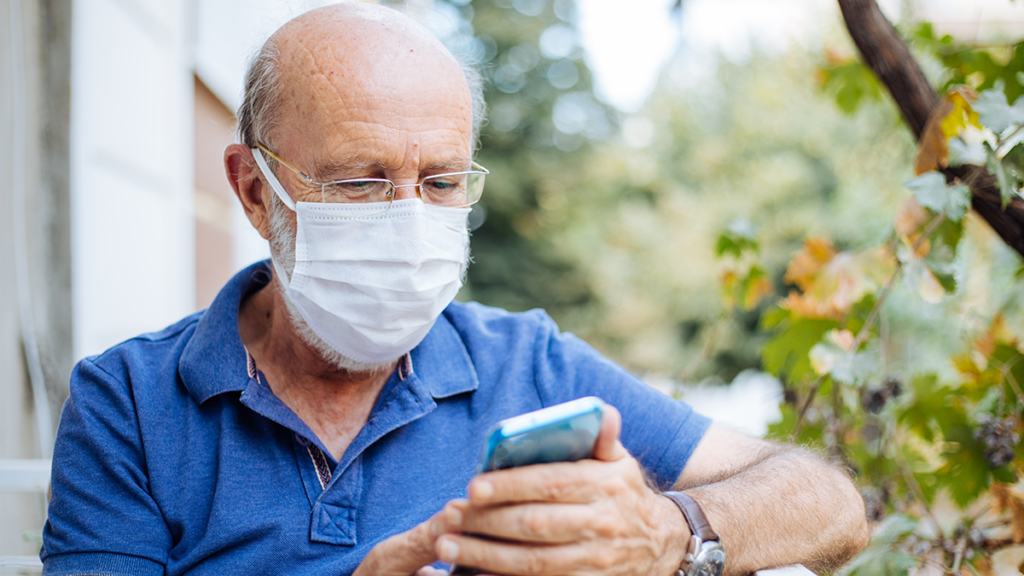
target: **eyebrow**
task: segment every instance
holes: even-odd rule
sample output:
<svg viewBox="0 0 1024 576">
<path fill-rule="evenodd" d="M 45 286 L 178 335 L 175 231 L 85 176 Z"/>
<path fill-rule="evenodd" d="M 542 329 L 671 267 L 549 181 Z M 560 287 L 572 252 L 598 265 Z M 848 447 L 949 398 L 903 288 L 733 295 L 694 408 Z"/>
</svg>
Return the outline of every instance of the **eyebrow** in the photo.
<svg viewBox="0 0 1024 576">
<path fill-rule="evenodd" d="M 383 170 L 387 167 L 380 159 L 369 159 L 358 154 L 351 154 L 333 158 L 316 163 L 314 167 L 316 173 L 310 176 L 316 180 L 323 182 L 338 181 L 336 175 L 371 170 Z M 421 172 L 431 172 L 438 173 L 463 171 L 471 169 L 472 158 L 460 156 L 432 163 L 421 168 Z"/>
</svg>

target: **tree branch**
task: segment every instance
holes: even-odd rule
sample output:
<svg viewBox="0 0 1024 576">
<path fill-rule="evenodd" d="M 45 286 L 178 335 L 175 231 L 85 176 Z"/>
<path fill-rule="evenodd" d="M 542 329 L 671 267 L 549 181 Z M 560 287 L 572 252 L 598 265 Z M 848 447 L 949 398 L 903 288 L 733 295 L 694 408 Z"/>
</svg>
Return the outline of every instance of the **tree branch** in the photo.
<svg viewBox="0 0 1024 576">
<path fill-rule="evenodd" d="M 838 0 L 847 27 L 865 62 L 886 87 L 898 106 L 904 119 L 919 140 L 932 111 L 941 103 L 938 95 L 928 82 L 917 62 L 913 59 L 907 46 L 881 12 L 874 0 Z M 999 235 L 1009 246 L 1024 257 L 1024 201 L 1015 197 L 1004 211 L 996 178 L 983 168 L 973 168 L 983 171 L 971 187 L 973 208 Z M 943 169 L 948 181 L 964 180 L 972 166 Z"/>
</svg>

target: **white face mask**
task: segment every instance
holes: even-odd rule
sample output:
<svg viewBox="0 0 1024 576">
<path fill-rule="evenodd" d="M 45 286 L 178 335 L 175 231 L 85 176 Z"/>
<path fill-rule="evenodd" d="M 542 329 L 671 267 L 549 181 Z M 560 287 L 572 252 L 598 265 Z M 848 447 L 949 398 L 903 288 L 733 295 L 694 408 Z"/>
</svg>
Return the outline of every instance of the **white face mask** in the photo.
<svg viewBox="0 0 1024 576">
<path fill-rule="evenodd" d="M 394 201 L 389 209 L 382 213 L 380 203 L 346 204 L 295 202 L 289 197 L 266 163 L 260 150 L 253 149 L 254 158 L 276 194 L 296 215 L 295 266 L 290 279 L 275 258 L 275 271 L 289 299 L 313 332 L 336 352 L 361 363 L 382 363 L 397 359 L 420 343 L 445 307 L 451 302 L 461 286 L 468 259 L 468 208 L 449 208 L 427 205 L 417 198 Z"/>
</svg>

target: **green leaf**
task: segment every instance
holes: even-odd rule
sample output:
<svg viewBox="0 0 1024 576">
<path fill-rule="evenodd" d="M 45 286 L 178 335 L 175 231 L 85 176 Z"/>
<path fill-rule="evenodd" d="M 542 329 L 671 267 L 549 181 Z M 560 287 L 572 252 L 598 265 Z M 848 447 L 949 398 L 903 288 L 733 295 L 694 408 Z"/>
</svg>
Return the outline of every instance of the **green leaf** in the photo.
<svg viewBox="0 0 1024 576">
<path fill-rule="evenodd" d="M 715 250 L 716 256 L 720 257 L 728 255 L 739 259 L 742 255 L 742 249 L 730 236 L 723 234 L 718 237 Z"/>
<path fill-rule="evenodd" d="M 812 347 L 819 342 L 828 331 L 837 327 L 837 322 L 830 320 L 801 318 L 791 316 L 775 324 L 775 332 L 765 345 L 762 356 L 765 370 L 793 385 L 801 384 L 806 378 L 815 374 L 810 362 L 809 353 Z"/>
<path fill-rule="evenodd" d="M 947 416 L 952 409 L 949 404 L 950 389 L 939 382 L 936 374 L 922 374 L 913 378 L 910 383 L 911 394 L 903 401 L 902 408 L 897 420 L 922 439 L 930 443 L 936 440 L 936 434 L 939 430 L 935 423 L 936 418 Z"/>
<path fill-rule="evenodd" d="M 1024 143 L 1018 143 L 1006 152 L 1001 159 L 1004 168 L 1008 169 L 1019 177 L 1024 177 Z"/>
<path fill-rule="evenodd" d="M 1005 208 L 1017 194 L 1017 186 L 1016 179 L 1010 175 L 1003 164 L 995 154 L 990 154 L 988 160 L 988 170 L 996 176 L 1002 202 L 1002 208 Z"/>
<path fill-rule="evenodd" d="M 918 521 L 902 514 L 893 514 L 884 520 L 872 538 L 870 545 L 838 573 L 847 576 L 902 576 L 916 566 L 916 560 L 908 553 L 893 549 L 893 544 L 909 534 L 917 527 Z"/>
<path fill-rule="evenodd" d="M 793 442 L 798 445 L 805 446 L 814 446 L 821 447 L 824 433 L 823 423 L 821 421 L 815 422 L 804 421 L 799 432 L 794 439 L 792 435 L 797 419 L 797 408 L 790 404 L 783 403 L 780 407 L 782 419 L 768 426 L 768 438 L 786 442 Z"/>
<path fill-rule="evenodd" d="M 971 193 L 969 187 L 965 184 L 958 184 L 948 188 L 949 194 L 946 209 L 947 218 L 955 222 L 959 222 L 963 218 L 967 211 L 971 206 Z"/>
<path fill-rule="evenodd" d="M 726 231 L 719 235 L 716 244 L 716 255 L 720 257 L 727 255 L 740 259 L 745 251 L 749 251 L 755 254 L 759 252 L 759 246 L 756 240 L 756 230 L 752 224 L 744 220 L 733 220 L 728 225 Z"/>
<path fill-rule="evenodd" d="M 821 72 L 824 77 L 823 89 L 834 94 L 837 105 L 847 114 L 853 114 L 863 100 L 877 100 L 881 98 L 882 92 L 879 82 L 870 69 L 861 62 L 857 61 L 822 67 Z"/>
<path fill-rule="evenodd" d="M 853 353 L 847 352 L 827 338 L 812 347 L 809 353 L 812 365 L 822 374 L 827 374 L 837 381 L 848 384 L 856 384 L 862 382 L 867 378 L 878 371 L 880 365 L 877 353 L 871 350 Z"/>
<path fill-rule="evenodd" d="M 945 176 L 938 172 L 929 171 L 905 183 L 905 186 L 913 192 L 916 200 L 923 206 L 937 212 L 945 212 L 949 219 L 957 222 L 961 220 L 970 206 L 970 190 L 965 184 L 947 185 Z"/>
<path fill-rule="evenodd" d="M 964 412 L 958 410 L 947 413 L 947 417 L 940 422 L 944 435 L 946 450 L 942 453 L 947 463 L 936 471 L 935 475 L 941 486 L 947 487 L 954 502 L 962 508 L 966 507 L 986 491 L 991 484 L 993 472 L 984 454 L 984 447 L 973 438 L 974 427 Z"/>
<path fill-rule="evenodd" d="M 976 102 L 972 105 L 972 109 L 979 114 L 979 121 L 998 135 L 1004 133 L 1009 127 L 1024 122 L 1024 99 L 1018 98 L 1013 106 L 1009 106 L 1004 89 L 1004 83 L 1000 80 L 993 89 L 982 92 Z"/>
<path fill-rule="evenodd" d="M 911 190 L 919 204 L 936 212 L 942 212 L 946 204 L 946 198 L 948 194 L 946 190 L 946 177 L 939 172 L 931 171 L 923 174 L 905 183 L 905 186 Z"/>
<path fill-rule="evenodd" d="M 986 150 L 982 142 L 975 142 L 971 144 L 967 144 L 960 137 L 955 137 L 947 140 L 949 155 L 948 165 L 952 167 L 967 165 L 973 165 L 984 166 L 987 158 Z"/>
</svg>

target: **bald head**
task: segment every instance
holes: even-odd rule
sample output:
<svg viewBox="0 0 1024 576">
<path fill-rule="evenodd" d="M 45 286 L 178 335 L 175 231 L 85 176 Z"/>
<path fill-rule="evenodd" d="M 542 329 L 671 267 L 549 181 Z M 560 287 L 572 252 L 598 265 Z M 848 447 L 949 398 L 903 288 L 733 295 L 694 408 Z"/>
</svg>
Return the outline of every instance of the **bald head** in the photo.
<svg viewBox="0 0 1024 576">
<path fill-rule="evenodd" d="M 320 139 L 343 136 L 336 131 L 344 121 L 358 121 L 371 116 L 379 129 L 389 130 L 429 115 L 463 116 L 468 127 L 471 149 L 483 116 L 482 86 L 475 70 L 461 65 L 431 33 L 410 18 L 392 9 L 365 3 L 348 3 L 328 6 L 308 12 L 287 23 L 270 38 L 250 65 L 246 80 L 244 100 L 239 111 L 239 130 L 243 143 L 250 147 L 260 144 L 277 147 L 280 139 L 293 139 L 302 135 Z"/>
</svg>

